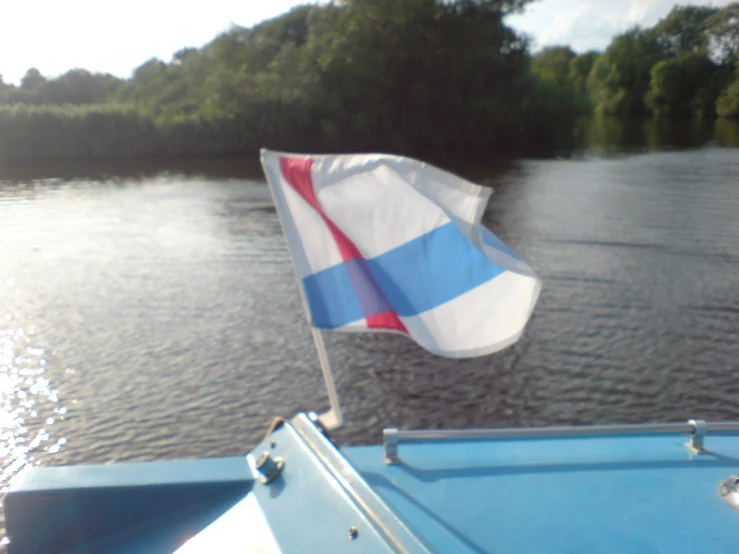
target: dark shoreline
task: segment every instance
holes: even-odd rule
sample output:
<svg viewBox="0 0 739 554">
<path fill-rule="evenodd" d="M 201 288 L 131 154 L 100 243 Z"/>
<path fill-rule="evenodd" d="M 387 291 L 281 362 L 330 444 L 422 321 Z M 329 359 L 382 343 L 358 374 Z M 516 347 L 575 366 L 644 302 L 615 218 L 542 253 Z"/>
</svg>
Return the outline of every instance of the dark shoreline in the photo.
<svg viewBox="0 0 739 554">
<path fill-rule="evenodd" d="M 739 120 L 657 119 L 601 117 L 590 117 L 580 119 L 572 136 L 554 149 L 531 149 L 514 153 L 491 148 L 485 151 L 446 153 L 407 154 L 475 180 L 490 173 L 491 168 L 505 168 L 525 159 L 581 159 L 591 157 L 616 157 L 653 151 L 686 150 L 708 146 L 739 147 Z M 249 148 L 239 152 L 216 154 L 164 155 L 132 155 L 89 157 L 34 157 L 0 160 L 0 186 L 46 180 L 65 181 L 96 181 L 107 182 L 126 181 L 170 175 L 219 179 L 263 179 L 258 150 Z M 311 147 L 293 151 L 313 152 Z"/>
</svg>

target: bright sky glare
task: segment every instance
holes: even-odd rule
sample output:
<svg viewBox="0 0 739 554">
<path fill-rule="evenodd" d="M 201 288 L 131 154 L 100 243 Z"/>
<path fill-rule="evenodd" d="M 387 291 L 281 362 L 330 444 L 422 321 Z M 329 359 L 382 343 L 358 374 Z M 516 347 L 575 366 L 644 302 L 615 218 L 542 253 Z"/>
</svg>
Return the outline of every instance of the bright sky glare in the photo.
<svg viewBox="0 0 739 554">
<path fill-rule="evenodd" d="M 76 67 L 128 77 L 133 69 L 153 57 L 169 61 L 173 53 L 186 46 L 202 46 L 233 24 L 248 26 L 283 13 L 295 5 L 306 3 L 300 0 L 214 0 L 189 4 L 180 0 L 133 0 L 113 4 L 96 0 L 38 0 L 34 2 L 1 0 L 3 10 L 0 19 L 0 73 L 6 82 L 18 83 L 29 67 L 35 67 L 48 76 L 54 76 Z M 669 11 L 676 0 L 539 0 L 530 5 L 524 14 L 510 17 L 509 24 L 533 37 L 535 47 L 557 44 L 571 44 L 576 51 L 605 48 L 613 35 L 636 24 L 650 26 Z M 692 0 L 696 4 L 726 5 L 733 0 Z"/>
<path fill-rule="evenodd" d="M 249 26 L 288 11 L 292 6 L 308 2 L 297 0 L 209 0 L 202 2 L 188 2 L 180 0 L 128 0 L 124 2 L 109 2 L 98 0 L 0 0 L 0 73 L 6 82 L 18 83 L 29 67 L 35 67 L 48 76 L 54 76 L 76 67 L 128 77 L 132 70 L 154 56 L 169 62 L 173 53 L 187 46 L 200 47 L 234 24 Z"/>
</svg>

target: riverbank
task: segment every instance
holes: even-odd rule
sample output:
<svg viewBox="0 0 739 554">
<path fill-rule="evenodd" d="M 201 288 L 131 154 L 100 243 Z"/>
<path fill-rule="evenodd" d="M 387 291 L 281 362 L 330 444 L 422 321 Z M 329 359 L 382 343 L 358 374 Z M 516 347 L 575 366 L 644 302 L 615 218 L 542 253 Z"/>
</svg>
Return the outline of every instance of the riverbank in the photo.
<svg viewBox="0 0 739 554">
<path fill-rule="evenodd" d="M 262 179 L 262 172 L 258 157 L 260 145 L 254 137 L 252 143 L 237 149 L 173 152 L 173 148 L 162 148 L 161 153 L 152 147 L 157 141 L 142 139 L 145 133 L 157 134 L 144 124 L 137 128 L 135 116 L 123 113 L 120 122 L 129 121 L 128 138 L 120 138 L 119 142 L 134 143 L 138 140 L 140 144 L 131 149 L 115 150 L 116 141 L 111 141 L 107 149 L 88 140 L 82 145 L 73 145 L 75 137 L 68 135 L 56 149 L 57 155 L 36 156 L 0 159 L 0 181 L 29 183 L 38 180 L 51 179 L 60 181 L 79 180 L 99 181 L 141 179 L 167 174 L 213 178 Z M 480 166 L 489 171 L 491 160 L 500 167 L 520 159 L 540 159 L 620 156 L 648 151 L 699 148 L 708 145 L 739 147 L 739 120 L 664 119 L 625 119 L 604 116 L 581 118 L 568 137 L 552 148 L 508 153 L 493 148 L 469 157 L 437 154 L 424 159 L 474 179 L 478 174 L 473 168 Z M 293 151 L 316 151 L 309 145 L 294 145 Z M 85 155 L 84 147 L 97 148 L 98 155 Z M 50 132 L 42 139 L 51 143 L 55 138 Z M 62 148 L 68 148 L 69 155 L 62 155 Z M 88 114 L 91 123 L 95 121 L 95 116 Z"/>
</svg>

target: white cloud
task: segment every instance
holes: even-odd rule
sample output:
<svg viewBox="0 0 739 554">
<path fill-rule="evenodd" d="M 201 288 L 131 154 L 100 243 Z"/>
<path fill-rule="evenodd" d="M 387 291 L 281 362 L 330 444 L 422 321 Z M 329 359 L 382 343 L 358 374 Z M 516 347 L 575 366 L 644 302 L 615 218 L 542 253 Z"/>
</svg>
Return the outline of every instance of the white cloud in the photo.
<svg viewBox="0 0 739 554">
<path fill-rule="evenodd" d="M 547 43 L 555 43 L 563 40 L 570 36 L 574 27 L 578 21 L 585 18 L 590 8 L 586 3 L 578 4 L 573 10 L 557 13 L 550 28 L 546 29 L 538 39 Z"/>
<path fill-rule="evenodd" d="M 647 19 L 650 10 L 656 2 L 636 2 L 632 1 L 631 6 L 629 12 L 627 16 L 627 20 L 635 24 L 640 24 Z"/>
</svg>

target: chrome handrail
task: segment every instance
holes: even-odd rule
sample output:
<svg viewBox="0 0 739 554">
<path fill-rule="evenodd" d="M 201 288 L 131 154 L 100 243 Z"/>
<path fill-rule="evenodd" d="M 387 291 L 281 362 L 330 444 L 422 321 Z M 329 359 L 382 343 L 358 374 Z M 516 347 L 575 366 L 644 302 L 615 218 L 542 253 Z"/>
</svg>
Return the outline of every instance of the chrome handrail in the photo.
<svg viewBox="0 0 739 554">
<path fill-rule="evenodd" d="M 402 554 L 429 554 L 433 551 L 423 540 L 407 527 L 403 520 L 388 506 L 357 471 L 317 427 L 312 419 L 303 414 L 299 414 L 290 421 L 291 426 L 306 447 L 319 461 L 328 473 L 353 503 L 357 509 L 375 528 L 378 534 L 383 537 L 395 552 Z M 353 526 L 350 530 L 350 538 L 355 537 L 352 533 Z"/>
<path fill-rule="evenodd" d="M 384 453 L 385 463 L 396 464 L 400 462 L 398 448 L 400 443 L 415 443 L 443 441 L 498 440 L 509 440 L 559 438 L 580 438 L 606 436 L 627 436 L 673 434 L 686 434 L 692 436 L 688 445 L 694 452 L 701 453 L 705 451 L 703 439 L 710 432 L 715 435 L 732 434 L 739 433 L 739 421 L 717 422 L 709 422 L 692 419 L 684 423 L 660 423 L 538 427 L 517 428 L 480 429 L 402 430 L 392 428 L 383 430 Z"/>
</svg>

